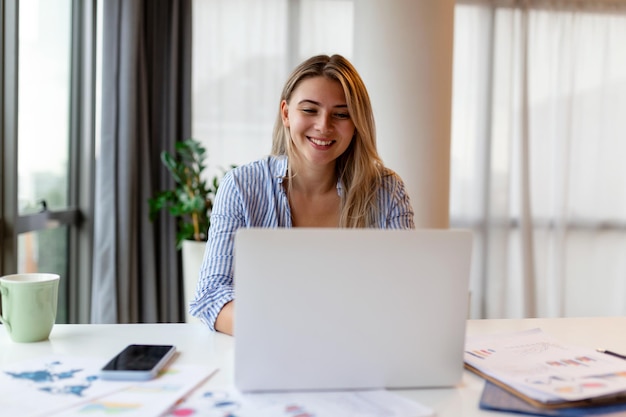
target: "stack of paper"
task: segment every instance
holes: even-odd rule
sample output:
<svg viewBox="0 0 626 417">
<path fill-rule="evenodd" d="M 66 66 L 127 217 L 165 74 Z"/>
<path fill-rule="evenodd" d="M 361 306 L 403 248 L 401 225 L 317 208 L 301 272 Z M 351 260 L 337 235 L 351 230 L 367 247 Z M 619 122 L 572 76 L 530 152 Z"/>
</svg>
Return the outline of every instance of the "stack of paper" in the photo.
<svg viewBox="0 0 626 417">
<path fill-rule="evenodd" d="M 500 387 L 486 380 L 485 385 L 479 404 L 480 409 L 513 412 L 519 414 L 527 414 L 535 416 L 558 417 L 626 417 L 626 403 L 622 403 L 590 406 L 553 408 L 537 407 L 523 400 Z"/>
<path fill-rule="evenodd" d="M 626 401 L 626 361 L 601 353 L 589 348 L 566 345 L 538 329 L 508 334 L 468 337 L 464 357 L 467 368 L 481 375 L 510 393 L 537 407 L 549 408 L 583 406 L 601 403 Z"/>
</svg>

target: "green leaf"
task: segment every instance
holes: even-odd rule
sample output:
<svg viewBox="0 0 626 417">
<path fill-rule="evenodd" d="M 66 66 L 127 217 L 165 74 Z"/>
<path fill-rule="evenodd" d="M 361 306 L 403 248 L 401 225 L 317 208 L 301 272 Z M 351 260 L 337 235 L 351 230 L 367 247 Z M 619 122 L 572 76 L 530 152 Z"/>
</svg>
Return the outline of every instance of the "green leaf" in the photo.
<svg viewBox="0 0 626 417">
<path fill-rule="evenodd" d="M 157 192 L 149 201 L 149 218 L 153 222 L 159 212 L 165 211 L 178 220 L 177 229 L 176 245 L 179 250 L 183 240 L 189 239 L 206 240 L 207 233 L 210 226 L 210 213 L 213 206 L 213 200 L 221 178 L 227 171 L 223 170 L 222 176 L 213 176 L 210 187 L 203 175 L 205 168 L 206 150 L 199 141 L 192 139 L 188 139 L 176 142 L 174 155 L 166 151 L 161 152 L 160 157 L 161 161 L 172 177 L 175 183 L 174 188 Z M 230 165 L 231 170 L 237 166 Z"/>
</svg>

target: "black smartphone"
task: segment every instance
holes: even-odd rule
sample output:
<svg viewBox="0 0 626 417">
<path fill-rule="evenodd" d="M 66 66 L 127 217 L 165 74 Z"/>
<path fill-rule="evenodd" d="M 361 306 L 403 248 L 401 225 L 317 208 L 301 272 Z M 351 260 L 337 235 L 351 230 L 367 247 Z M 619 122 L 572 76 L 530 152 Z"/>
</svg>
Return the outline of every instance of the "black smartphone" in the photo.
<svg viewBox="0 0 626 417">
<path fill-rule="evenodd" d="M 125 348 L 108 362 L 100 371 L 100 375 L 102 379 L 113 380 L 148 380 L 156 377 L 158 373 L 167 363 L 172 358 L 176 351 L 175 345 L 152 345 L 132 344 Z"/>
</svg>

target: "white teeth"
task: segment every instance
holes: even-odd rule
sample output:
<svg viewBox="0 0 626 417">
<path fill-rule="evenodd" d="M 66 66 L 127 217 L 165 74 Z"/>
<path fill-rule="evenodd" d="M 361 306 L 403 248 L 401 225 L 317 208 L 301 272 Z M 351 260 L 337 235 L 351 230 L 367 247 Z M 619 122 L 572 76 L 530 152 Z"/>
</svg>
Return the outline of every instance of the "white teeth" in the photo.
<svg viewBox="0 0 626 417">
<path fill-rule="evenodd" d="M 324 141 L 312 138 L 309 139 L 314 143 L 320 146 L 327 146 L 331 144 L 333 142 L 331 141 Z"/>
</svg>

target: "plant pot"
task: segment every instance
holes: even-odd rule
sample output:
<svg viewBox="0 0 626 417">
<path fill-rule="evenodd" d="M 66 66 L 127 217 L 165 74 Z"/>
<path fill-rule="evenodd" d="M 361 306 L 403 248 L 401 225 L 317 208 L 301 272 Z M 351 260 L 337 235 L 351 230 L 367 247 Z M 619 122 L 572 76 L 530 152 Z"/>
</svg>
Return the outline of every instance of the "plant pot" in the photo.
<svg viewBox="0 0 626 417">
<path fill-rule="evenodd" d="M 199 276 L 199 273 L 203 258 L 206 245 L 206 242 L 202 241 L 184 240 L 182 243 L 182 261 L 183 283 L 184 298 L 185 320 L 187 323 L 200 322 L 199 320 L 188 313 L 189 304 L 194 297 Z"/>
</svg>

